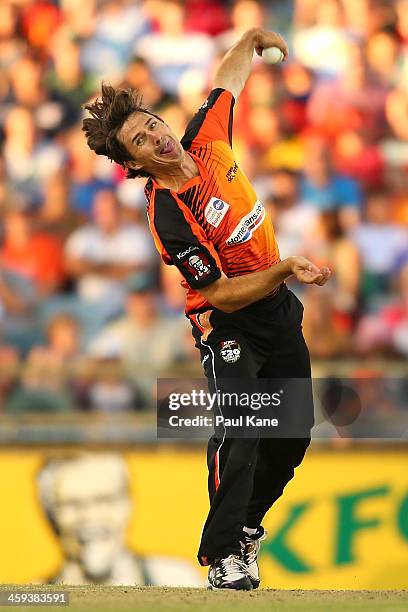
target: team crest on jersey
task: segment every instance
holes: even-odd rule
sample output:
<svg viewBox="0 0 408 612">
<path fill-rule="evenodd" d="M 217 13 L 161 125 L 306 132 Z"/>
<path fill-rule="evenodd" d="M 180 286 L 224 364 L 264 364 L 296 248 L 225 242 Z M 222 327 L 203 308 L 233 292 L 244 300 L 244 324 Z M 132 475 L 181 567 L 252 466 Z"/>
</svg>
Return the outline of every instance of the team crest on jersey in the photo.
<svg viewBox="0 0 408 612">
<path fill-rule="evenodd" d="M 212 197 L 208 203 L 205 209 L 205 218 L 209 224 L 213 225 L 214 227 L 218 227 L 224 218 L 229 208 L 229 204 L 222 200 L 218 198 Z"/>
<path fill-rule="evenodd" d="M 226 244 L 230 246 L 233 245 L 244 243 L 251 239 L 252 235 L 264 221 L 266 213 L 264 208 L 261 202 L 258 199 L 252 210 L 240 220 L 238 224 L 226 241 Z"/>
<path fill-rule="evenodd" d="M 241 348 L 239 344 L 236 340 L 226 340 L 220 342 L 220 354 L 223 360 L 227 363 L 234 363 L 238 361 L 241 355 Z"/>
</svg>

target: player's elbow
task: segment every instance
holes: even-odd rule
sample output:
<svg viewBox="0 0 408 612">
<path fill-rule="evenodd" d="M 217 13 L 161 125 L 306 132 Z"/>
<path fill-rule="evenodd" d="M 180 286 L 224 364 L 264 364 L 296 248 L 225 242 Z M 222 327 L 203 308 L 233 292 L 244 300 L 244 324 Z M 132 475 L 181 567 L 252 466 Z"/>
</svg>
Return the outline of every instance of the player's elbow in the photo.
<svg viewBox="0 0 408 612">
<path fill-rule="evenodd" d="M 213 307 L 226 313 L 233 313 L 241 307 L 237 304 L 231 291 L 230 285 L 230 281 L 224 274 L 219 279 L 204 289 L 200 290 L 202 294 Z"/>
<path fill-rule="evenodd" d="M 233 300 L 232 296 L 226 295 L 216 295 L 207 297 L 208 302 L 216 309 L 228 314 L 232 313 L 240 309 L 242 307 Z"/>
<path fill-rule="evenodd" d="M 215 76 L 213 83 L 213 88 L 221 88 L 231 92 L 236 101 L 242 91 L 245 84 L 242 78 L 238 75 L 221 74 Z"/>
<path fill-rule="evenodd" d="M 205 295 L 208 302 L 215 308 L 223 312 L 228 313 L 234 312 L 235 309 L 232 304 L 228 303 L 230 302 L 221 295 L 210 295 Z"/>
<path fill-rule="evenodd" d="M 229 314 L 234 312 L 239 309 L 239 307 L 231 303 L 226 300 L 221 301 L 217 302 L 217 304 L 212 304 L 219 310 L 220 310 L 225 313 Z"/>
</svg>

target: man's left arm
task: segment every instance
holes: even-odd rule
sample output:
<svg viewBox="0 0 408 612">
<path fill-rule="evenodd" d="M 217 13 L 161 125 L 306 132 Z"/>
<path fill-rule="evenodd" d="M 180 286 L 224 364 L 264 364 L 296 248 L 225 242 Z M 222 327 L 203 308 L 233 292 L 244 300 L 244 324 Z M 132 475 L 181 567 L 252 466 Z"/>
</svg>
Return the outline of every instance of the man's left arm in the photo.
<svg viewBox="0 0 408 612">
<path fill-rule="evenodd" d="M 252 60 L 254 51 L 261 56 L 264 49 L 272 47 L 278 47 L 284 55 L 285 60 L 288 56 L 288 48 L 286 42 L 279 34 L 258 28 L 253 28 L 244 33 L 238 42 L 227 52 L 218 68 L 214 77 L 213 88 L 222 88 L 231 92 L 236 99 L 240 94 L 243 89 L 251 71 Z"/>
</svg>

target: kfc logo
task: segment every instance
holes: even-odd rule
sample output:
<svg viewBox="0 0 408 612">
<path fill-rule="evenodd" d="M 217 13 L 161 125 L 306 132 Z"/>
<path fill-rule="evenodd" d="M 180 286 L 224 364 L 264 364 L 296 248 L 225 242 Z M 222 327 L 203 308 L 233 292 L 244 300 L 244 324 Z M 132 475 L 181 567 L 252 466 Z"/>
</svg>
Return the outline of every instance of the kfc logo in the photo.
<svg viewBox="0 0 408 612">
<path fill-rule="evenodd" d="M 209 276 L 211 272 L 211 268 L 209 260 L 205 254 L 201 254 L 199 255 L 192 255 L 186 260 L 182 262 L 183 265 L 187 270 L 190 275 L 192 275 L 195 281 L 199 281 Z"/>
<path fill-rule="evenodd" d="M 188 263 L 189 267 L 193 269 L 193 273 L 195 280 L 199 280 L 206 277 L 210 274 L 210 267 L 208 264 L 208 262 L 204 256 L 193 255 L 188 259 Z"/>
</svg>

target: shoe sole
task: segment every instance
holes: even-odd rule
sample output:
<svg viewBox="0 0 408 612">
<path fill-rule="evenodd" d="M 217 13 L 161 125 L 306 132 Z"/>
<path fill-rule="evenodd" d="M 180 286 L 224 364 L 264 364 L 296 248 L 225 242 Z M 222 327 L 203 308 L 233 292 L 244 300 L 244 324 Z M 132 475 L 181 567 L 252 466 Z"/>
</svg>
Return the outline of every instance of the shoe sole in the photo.
<svg viewBox="0 0 408 612">
<path fill-rule="evenodd" d="M 247 580 L 243 579 L 236 582 L 236 586 L 228 587 L 216 587 L 210 583 L 207 578 L 205 586 L 207 590 L 219 591 L 232 590 L 243 590 L 248 591 L 253 590 L 253 586 L 251 581 L 248 576 Z"/>
<path fill-rule="evenodd" d="M 260 580 L 255 580 L 250 577 L 249 578 L 250 580 L 252 585 L 252 589 L 255 590 L 259 587 L 260 583 Z"/>
</svg>

